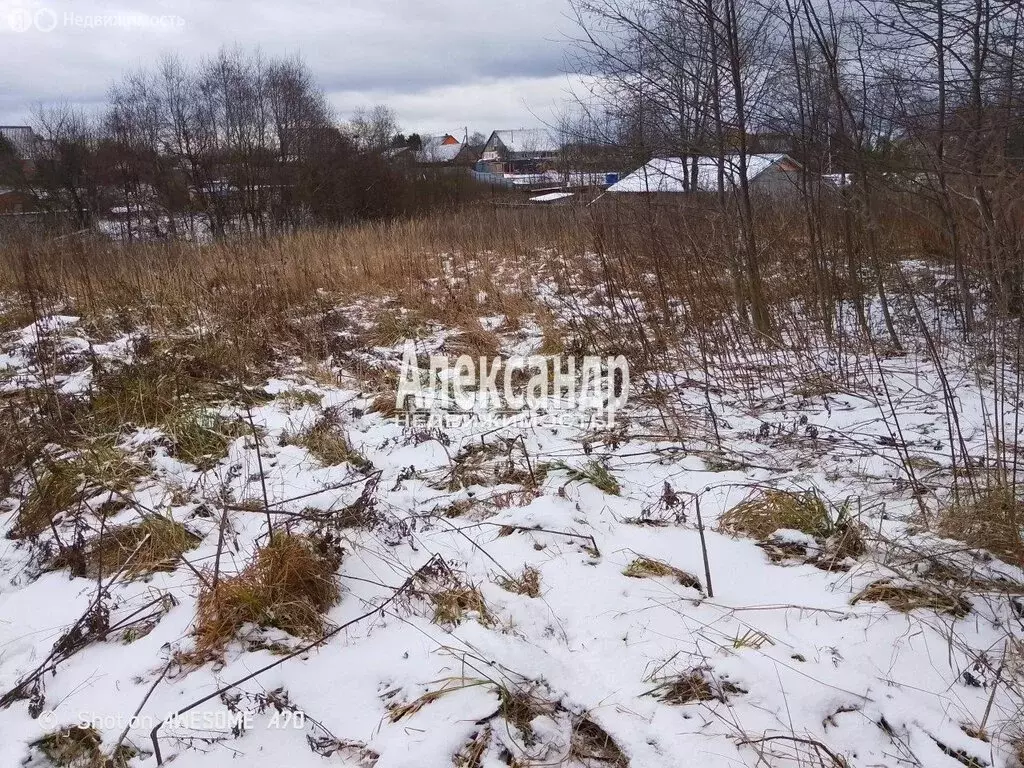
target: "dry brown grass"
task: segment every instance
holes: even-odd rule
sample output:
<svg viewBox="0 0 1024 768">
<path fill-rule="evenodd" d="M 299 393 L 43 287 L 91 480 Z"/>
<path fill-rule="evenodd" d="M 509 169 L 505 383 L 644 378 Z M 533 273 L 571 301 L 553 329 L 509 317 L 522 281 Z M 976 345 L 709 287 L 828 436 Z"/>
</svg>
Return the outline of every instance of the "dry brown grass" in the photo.
<svg viewBox="0 0 1024 768">
<path fill-rule="evenodd" d="M 318 637 L 325 629 L 324 612 L 336 602 L 340 595 L 336 571 L 340 563 L 338 556 L 306 536 L 279 534 L 268 545 L 259 550 L 250 564 L 236 576 L 220 580 L 216 586 L 203 592 L 199 598 L 196 623 L 196 653 L 201 656 L 219 652 L 246 623 L 279 628 L 297 636 Z"/>
<path fill-rule="evenodd" d="M 258 379 L 255 373 L 249 374 L 255 361 L 261 359 L 254 350 L 244 350 L 235 345 L 200 335 L 156 342 L 145 339 L 137 345 L 135 362 L 115 368 L 101 367 L 96 371 L 93 382 L 90 416 L 94 432 L 117 432 L 129 425 L 141 427 L 161 427 L 174 420 L 180 411 L 192 409 L 212 402 L 236 397 L 243 381 L 253 381 Z"/>
<path fill-rule="evenodd" d="M 756 492 L 722 516 L 719 525 L 722 530 L 730 533 L 741 534 L 764 540 L 780 529 L 798 530 L 815 537 L 824 538 L 833 534 L 834 523 L 824 502 L 815 492 L 791 492 L 771 489 Z"/>
<path fill-rule="evenodd" d="M 145 577 L 155 572 L 173 570 L 183 554 L 198 545 L 200 539 L 184 526 L 170 519 L 161 517 L 149 517 L 138 524 L 113 528 L 85 543 L 80 552 L 63 552 L 53 561 L 56 567 L 70 566 L 75 574 L 95 578 L 102 575 L 108 577 L 124 568 L 125 576 L 133 579 Z"/>
<path fill-rule="evenodd" d="M 499 355 L 501 347 L 500 337 L 494 332 L 483 328 L 474 316 L 460 321 L 460 334 L 446 345 L 447 353 L 453 357 L 467 355 L 475 359 L 482 357 L 493 358 Z"/>
<path fill-rule="evenodd" d="M 10 538 L 18 539 L 39 536 L 51 526 L 58 515 L 68 510 L 80 500 L 83 481 L 79 466 L 71 460 L 55 460 L 37 472 L 35 481 L 27 497 L 19 508 L 15 525 L 9 534 Z"/>
<path fill-rule="evenodd" d="M 703 666 L 681 674 L 663 683 L 648 694 L 657 696 L 663 702 L 674 705 L 683 705 L 696 702 L 715 701 L 727 702 L 729 694 L 741 694 L 746 692 L 728 681 L 716 681 L 710 669 Z"/>
<path fill-rule="evenodd" d="M 0 433 L 6 437 L 0 443 L 0 499 L 6 498 L 11 491 L 17 473 L 25 466 L 32 463 L 32 455 L 38 448 L 38 438 L 26 440 L 27 435 L 19 429 L 21 422 L 13 408 L 5 408 L 0 411 Z M 19 435 L 21 439 L 14 438 Z"/>
<path fill-rule="evenodd" d="M 660 699 L 666 703 L 676 705 L 715 700 L 719 698 L 714 692 L 705 674 L 697 670 L 683 675 L 667 683 L 659 689 Z"/>
<path fill-rule="evenodd" d="M 584 765 L 593 765 L 595 761 L 609 765 L 615 768 L 629 768 L 630 763 L 628 758 L 609 733 L 590 718 L 583 716 L 574 723 L 571 734 L 570 751 L 570 756 Z"/>
<path fill-rule="evenodd" d="M 701 583 L 697 577 L 662 561 L 641 556 L 633 560 L 623 571 L 623 575 L 632 578 L 643 579 L 667 577 L 675 579 L 680 585 L 702 591 Z"/>
<path fill-rule="evenodd" d="M 967 615 L 971 609 L 971 604 L 961 596 L 942 591 L 933 586 L 912 584 L 899 585 L 886 580 L 881 580 L 871 584 L 854 597 L 851 603 L 866 602 L 879 602 L 887 604 L 892 609 L 906 613 L 916 610 L 923 609 L 951 615 L 961 618 Z"/>
<path fill-rule="evenodd" d="M 963 498 L 946 509 L 939 522 L 941 532 L 948 537 L 962 540 L 970 546 L 985 549 L 1010 563 L 1024 567 L 1024 503 L 1011 488 L 995 486 L 972 497 Z"/>
<path fill-rule="evenodd" d="M 744 331 L 723 326 L 722 318 L 737 319 L 737 289 L 720 256 L 734 248 L 732 213 L 692 198 L 650 205 L 606 195 L 590 216 L 569 209 L 468 207 L 404 220 L 307 231 L 260 240 L 243 238 L 202 245 L 184 242 L 113 244 L 98 238 L 69 239 L 58 249 L 42 240 L 0 251 L 0 299 L 29 290 L 48 305 L 61 304 L 98 326 L 116 320 L 124 328 L 144 324 L 158 335 L 200 325 L 237 349 L 244 364 L 286 354 L 322 361 L 332 345 L 338 307 L 392 305 L 425 321 L 457 322 L 467 328 L 482 314 L 504 314 L 513 326 L 526 315 L 539 315 L 547 352 L 581 348 L 629 350 L 637 367 L 679 338 L 679 328 L 704 327 L 709 346 L 734 351 Z M 842 210 L 839 200 L 822 211 L 820 255 L 809 254 L 799 229 L 791 225 L 804 212 L 781 201 L 758 211 L 757 227 L 764 243 L 765 298 L 777 324 L 801 342 L 821 332 L 819 309 L 860 283 L 848 276 L 840 237 Z M 879 249 L 903 247 L 904 217 L 893 216 L 879 232 Z M 551 314 L 535 299 L 538 278 L 553 283 L 560 310 Z M 579 298 L 610 310 L 613 300 L 628 305 L 623 312 L 612 311 L 603 317 L 569 311 Z M 822 297 L 810 274 L 828 275 L 828 294 Z M 410 329 L 383 327 L 381 333 L 391 341 Z M 810 312 L 793 312 L 794 302 L 806 304 Z M 490 347 L 490 338 L 480 338 L 475 346 Z"/>
<path fill-rule="evenodd" d="M 819 397 L 835 393 L 840 391 L 840 385 L 828 376 L 823 374 L 816 374 L 807 377 L 792 389 L 793 394 L 806 398 Z"/>
<path fill-rule="evenodd" d="M 101 748 L 101 735 L 94 729 L 81 726 L 72 726 L 46 735 L 32 744 L 55 768 L 126 768 L 137 753 L 134 749 L 125 745 L 119 746 L 110 757 L 105 756 Z"/>
<path fill-rule="evenodd" d="M 529 737 L 532 733 L 532 721 L 539 716 L 552 714 L 557 710 L 557 705 L 551 702 L 542 694 L 545 690 L 542 686 L 531 683 L 513 686 L 503 685 L 498 686 L 498 693 L 501 705 L 500 711 L 503 718 Z"/>
<path fill-rule="evenodd" d="M 486 726 L 473 736 L 470 740 L 454 758 L 454 768 L 481 768 L 484 755 L 490 746 L 493 734 L 490 726 Z"/>
<path fill-rule="evenodd" d="M 447 695 L 475 687 L 487 684 L 487 680 L 458 677 L 459 678 L 445 678 L 440 688 L 429 690 L 411 701 L 403 703 L 388 704 L 390 722 L 396 722 L 413 715 Z M 388 698 L 398 692 L 396 689 L 384 695 Z"/>
<path fill-rule="evenodd" d="M 438 590 L 430 594 L 430 599 L 433 606 L 433 618 L 434 622 L 447 627 L 455 627 L 467 618 L 475 618 L 479 623 L 488 626 L 494 623 L 494 618 L 490 612 L 479 589 L 472 585 L 463 585 L 459 584 Z"/>
<path fill-rule="evenodd" d="M 365 341 L 369 346 L 390 347 L 400 344 L 408 339 L 413 340 L 420 338 L 426 333 L 426 326 L 422 318 L 416 313 L 397 307 L 391 307 L 380 311 L 373 320 L 372 329 L 365 337 Z"/>
<path fill-rule="evenodd" d="M 392 418 L 399 414 L 400 410 L 396 401 L 396 397 L 394 393 L 383 392 L 374 397 L 370 407 L 370 412 L 377 413 L 386 418 Z"/>
<path fill-rule="evenodd" d="M 266 373 L 264 356 L 253 350 L 243 350 L 200 336 L 192 339 L 141 343 L 135 362 L 116 368 L 99 367 L 94 378 L 89 409 L 82 417 L 82 426 L 88 433 L 103 435 L 117 434 L 133 427 L 156 427 L 166 434 L 176 457 L 201 469 L 209 469 L 225 456 L 230 441 L 249 432 L 245 425 L 236 420 L 223 418 L 207 408 L 217 402 L 230 401 L 251 402 L 265 398 L 243 383 L 260 381 L 260 373 Z M 247 363 L 246 355 L 253 355 Z"/>
<path fill-rule="evenodd" d="M 30 488 L 18 511 L 15 525 L 7 536 L 15 539 L 35 537 L 45 532 L 63 514 L 78 514 L 83 501 L 102 491 L 126 492 L 131 489 L 148 470 L 139 462 L 126 454 L 107 439 L 84 441 L 78 435 L 66 435 L 68 441 L 79 445 L 74 452 L 68 452 L 56 457 L 43 457 L 32 466 Z"/>
<path fill-rule="evenodd" d="M 324 466 L 333 466 L 348 462 L 361 471 L 369 471 L 373 466 L 365 457 L 353 448 L 342 427 L 339 413 L 329 409 L 324 415 L 305 431 L 293 437 L 286 437 L 285 442 L 303 447 Z"/>
<path fill-rule="evenodd" d="M 517 577 L 499 576 L 495 582 L 504 589 L 511 592 L 533 598 L 539 597 L 540 593 L 540 574 L 538 570 L 525 565 L 522 571 Z"/>
<path fill-rule="evenodd" d="M 238 240 L 199 246 L 190 243 L 106 244 L 96 240 L 72 241 L 58 250 L 42 241 L 23 250 L 0 250 L 0 293 L 16 294 L 29 284 L 37 295 L 64 302 L 86 318 L 124 317 L 128 326 L 144 324 L 159 331 L 182 329 L 202 317 L 248 363 L 258 359 L 249 353 L 260 345 L 323 357 L 322 307 L 344 305 L 346 298 L 394 300 L 421 319 L 479 314 L 477 294 L 487 292 L 491 311 L 520 310 L 536 266 L 543 261 L 536 249 L 550 248 L 583 254 L 588 235 L 574 218 L 555 211 L 480 208 L 388 223 L 368 223 L 337 230 L 315 230 L 258 241 Z M 405 337 L 411 329 L 396 322 L 387 334 L 388 319 L 381 318 L 379 343 Z M 434 281 L 445 276 L 446 267 L 453 278 L 441 293 Z"/>
<path fill-rule="evenodd" d="M 322 400 L 322 396 L 315 392 L 304 389 L 293 388 L 275 396 L 275 402 L 283 406 L 288 411 L 297 410 L 304 407 L 317 407 L 321 405 Z M 338 386 L 337 380 L 333 378 L 327 382 L 327 386 Z"/>
<path fill-rule="evenodd" d="M 1020 735 L 1013 739 L 1010 746 L 1014 757 L 1016 761 L 1018 768 L 1024 768 L 1024 735 Z"/>
</svg>

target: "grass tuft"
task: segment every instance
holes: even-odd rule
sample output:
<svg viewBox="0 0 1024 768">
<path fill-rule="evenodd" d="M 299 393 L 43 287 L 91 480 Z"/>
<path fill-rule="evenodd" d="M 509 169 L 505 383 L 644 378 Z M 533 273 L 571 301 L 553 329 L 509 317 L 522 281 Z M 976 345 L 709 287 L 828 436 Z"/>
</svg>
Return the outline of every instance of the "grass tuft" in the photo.
<svg viewBox="0 0 1024 768">
<path fill-rule="evenodd" d="M 886 579 L 872 583 L 851 600 L 853 605 L 859 602 L 881 602 L 898 611 L 908 613 L 914 610 L 925 609 L 962 618 L 968 615 L 972 607 L 969 601 L 958 595 L 952 595 L 924 585 L 896 585 Z"/>
<path fill-rule="evenodd" d="M 465 746 L 454 758 L 454 768 L 481 768 L 483 764 L 483 759 L 493 739 L 493 733 L 491 727 L 487 725 L 472 736 Z"/>
<path fill-rule="evenodd" d="M 1010 563 L 1024 567 L 1024 501 L 1017 497 L 1012 489 L 1002 486 L 995 486 L 973 497 L 964 499 L 946 509 L 939 522 L 943 535 L 963 541 L 970 546 L 985 549 Z"/>
<path fill-rule="evenodd" d="M 447 351 L 451 356 L 456 357 L 464 354 L 476 359 L 481 357 L 492 358 L 497 357 L 500 351 L 501 344 L 500 337 L 492 331 L 484 329 L 477 320 L 472 318 L 463 325 L 457 337 L 447 345 Z"/>
<path fill-rule="evenodd" d="M 73 726 L 48 734 L 30 745 L 37 748 L 55 768 L 126 768 L 137 753 L 133 748 L 123 745 L 119 746 L 110 757 L 105 756 L 101 749 L 101 736 L 93 727 Z"/>
<path fill-rule="evenodd" d="M 505 576 L 499 576 L 496 581 L 499 586 L 507 591 L 533 598 L 539 597 L 540 593 L 540 574 L 538 570 L 525 565 L 519 577 L 512 578 Z"/>
<path fill-rule="evenodd" d="M 66 512 L 92 494 L 104 490 L 129 491 L 146 470 L 113 444 L 108 438 L 92 441 L 73 455 L 69 454 L 56 459 L 44 459 L 41 463 L 42 469 L 34 475 L 35 481 L 19 510 L 14 528 L 7 534 L 12 539 L 32 538 L 45 532 L 62 512 Z"/>
<path fill-rule="evenodd" d="M 340 418 L 336 412 L 329 409 L 318 421 L 297 436 L 286 438 L 286 441 L 304 448 L 324 466 L 333 466 L 348 463 L 360 471 L 372 471 L 372 463 L 355 449 L 351 445 L 340 424 Z"/>
<path fill-rule="evenodd" d="M 95 578 L 100 575 L 111 576 L 127 564 L 125 574 L 128 578 L 135 579 L 150 575 L 155 572 L 174 570 L 182 554 L 196 547 L 201 539 L 179 523 L 165 517 L 150 517 L 137 524 L 110 529 L 86 544 L 79 556 L 73 558 L 64 552 L 54 561 L 57 568 L 69 565 L 80 572 L 75 574 Z"/>
<path fill-rule="evenodd" d="M 623 575 L 632 578 L 643 579 L 667 577 L 676 579 L 681 586 L 690 587 L 702 592 L 702 584 L 696 576 L 661 561 L 641 556 L 633 560 L 623 571 Z"/>
<path fill-rule="evenodd" d="M 485 684 L 484 680 L 461 678 L 449 678 L 444 680 L 441 687 L 435 690 L 429 690 L 410 702 L 402 704 L 392 704 L 388 706 L 389 712 L 389 718 L 391 722 L 397 722 L 417 713 L 427 706 L 436 702 L 446 695 Z"/>
<path fill-rule="evenodd" d="M 391 308 L 381 311 L 374 320 L 373 327 L 367 340 L 371 346 L 382 347 L 392 347 L 407 340 L 420 338 L 425 331 L 425 325 L 420 317 L 415 313 L 400 309 Z"/>
<path fill-rule="evenodd" d="M 792 390 L 793 394 L 804 398 L 821 397 L 841 391 L 839 386 L 833 379 L 826 375 L 822 374 L 814 374 L 806 378 Z"/>
<path fill-rule="evenodd" d="M 315 392 L 306 389 L 292 388 L 276 396 L 275 401 L 281 404 L 288 411 L 297 410 L 304 407 L 319 407 L 322 402 L 322 396 Z M 331 386 L 336 386 L 336 382 L 331 382 Z"/>
<path fill-rule="evenodd" d="M 479 589 L 472 585 L 457 585 L 438 590 L 429 595 L 434 609 L 433 622 L 448 627 L 455 627 L 468 617 L 476 618 L 478 622 L 486 626 L 491 625 L 494 621 Z"/>
<path fill-rule="evenodd" d="M 208 412 L 207 407 L 216 401 L 237 400 L 248 402 L 264 398 L 256 392 L 245 390 L 240 383 L 250 379 L 240 356 L 244 353 L 230 344 L 206 338 L 191 337 L 187 342 L 148 342 L 138 348 L 135 362 L 115 368 L 99 367 L 94 375 L 88 427 L 93 434 L 119 434 L 129 427 L 161 429 L 173 440 L 177 458 L 207 469 L 225 456 L 229 441 L 247 433 L 242 425 Z"/>
<path fill-rule="evenodd" d="M 341 559 L 335 552 L 327 551 L 307 536 L 277 534 L 269 544 L 258 551 L 250 564 L 235 577 L 220 580 L 215 587 L 203 591 L 199 598 L 196 623 L 196 652 L 201 656 L 221 651 L 246 623 L 279 628 L 296 636 L 317 637 L 326 629 L 323 613 L 339 599 L 340 591 L 336 574 Z"/>
<path fill-rule="evenodd" d="M 617 496 L 621 494 L 620 484 L 607 468 L 599 460 L 593 460 L 579 468 L 570 467 L 558 461 L 552 465 L 552 469 L 561 469 L 566 471 L 570 481 L 587 482 L 609 495 Z"/>
<path fill-rule="evenodd" d="M 694 702 L 709 701 L 718 699 L 706 677 L 699 672 L 695 671 L 681 676 L 663 686 L 659 699 L 664 702 L 675 705 L 682 705 Z"/>
<path fill-rule="evenodd" d="M 165 370 L 146 363 L 132 363 L 116 371 L 98 370 L 94 376 L 91 414 L 97 430 L 103 432 L 119 432 L 128 424 L 140 427 L 157 427 L 162 425 L 178 406 L 184 382 L 176 377 L 173 370 Z"/>
<path fill-rule="evenodd" d="M 574 724 L 571 735 L 570 756 L 581 765 L 593 765 L 595 761 L 602 762 L 617 768 L 629 768 L 629 759 L 616 742 L 604 729 L 585 715 Z"/>
<path fill-rule="evenodd" d="M 717 681 L 708 667 L 698 667 L 668 680 L 646 694 L 657 696 L 661 702 L 673 705 L 683 705 L 696 702 L 715 701 L 726 703 L 730 694 L 742 694 L 747 692 L 728 681 Z"/>
<path fill-rule="evenodd" d="M 798 530 L 817 538 L 827 538 L 834 533 L 836 526 L 825 503 L 819 495 L 813 491 L 795 493 L 781 490 L 764 490 L 753 495 L 724 514 L 719 523 L 721 529 L 730 533 L 748 535 L 765 541 L 776 531 L 782 529 Z"/>
<path fill-rule="evenodd" d="M 202 470 L 210 469 L 227 456 L 228 449 L 232 441 L 250 433 L 250 429 L 240 421 L 227 419 L 198 407 L 175 412 L 163 426 L 164 431 L 173 442 L 173 454 L 180 460 L 193 465 Z"/>
<path fill-rule="evenodd" d="M 11 539 L 33 538 L 40 535 L 52 525 L 57 515 L 67 510 L 80 500 L 83 481 L 79 466 L 72 460 L 63 459 L 50 462 L 38 476 L 27 497 L 19 509 L 15 526 L 8 534 Z"/>
</svg>

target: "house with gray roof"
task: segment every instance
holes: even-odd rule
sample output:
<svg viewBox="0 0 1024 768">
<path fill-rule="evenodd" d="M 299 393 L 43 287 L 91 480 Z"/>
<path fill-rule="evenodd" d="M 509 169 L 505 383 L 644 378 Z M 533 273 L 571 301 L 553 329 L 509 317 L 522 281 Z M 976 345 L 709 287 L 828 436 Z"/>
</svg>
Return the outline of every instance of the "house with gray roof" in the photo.
<svg viewBox="0 0 1024 768">
<path fill-rule="evenodd" d="M 527 129 L 529 128 L 494 131 L 483 148 L 480 160 L 477 165 L 478 170 L 494 173 L 511 172 L 537 172 L 554 165 L 561 155 L 562 143 L 556 132 L 543 128 Z"/>
</svg>

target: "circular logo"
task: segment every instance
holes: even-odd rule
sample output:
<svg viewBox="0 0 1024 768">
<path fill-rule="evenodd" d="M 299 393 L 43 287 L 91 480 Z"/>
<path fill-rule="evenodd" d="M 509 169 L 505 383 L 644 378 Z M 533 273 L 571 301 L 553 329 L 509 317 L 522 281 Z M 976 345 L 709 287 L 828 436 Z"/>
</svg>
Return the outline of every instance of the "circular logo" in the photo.
<svg viewBox="0 0 1024 768">
<path fill-rule="evenodd" d="M 54 31 L 59 23 L 57 13 L 49 8 L 41 8 L 33 11 L 27 8 L 15 8 L 7 14 L 8 25 L 12 31 L 24 33 L 34 29 L 45 33 Z"/>
<path fill-rule="evenodd" d="M 37 10 L 34 16 L 34 22 L 37 29 L 42 32 L 52 32 L 58 25 L 58 20 L 56 12 L 48 8 L 44 8 Z"/>
</svg>

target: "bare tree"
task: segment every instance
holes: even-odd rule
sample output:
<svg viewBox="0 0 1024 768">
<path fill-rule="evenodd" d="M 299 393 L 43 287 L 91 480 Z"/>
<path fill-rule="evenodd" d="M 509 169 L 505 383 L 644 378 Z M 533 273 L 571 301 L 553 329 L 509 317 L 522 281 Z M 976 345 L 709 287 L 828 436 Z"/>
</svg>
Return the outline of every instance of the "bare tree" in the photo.
<svg viewBox="0 0 1024 768">
<path fill-rule="evenodd" d="M 369 109 L 361 108 L 356 111 L 349 123 L 349 130 L 360 148 L 365 151 L 382 151 L 390 146 L 393 138 L 399 131 L 396 114 L 391 108 L 383 105 L 377 105 Z"/>
</svg>

